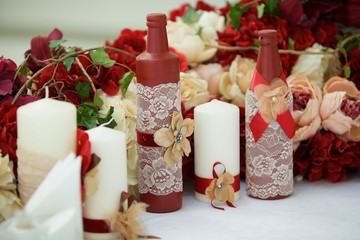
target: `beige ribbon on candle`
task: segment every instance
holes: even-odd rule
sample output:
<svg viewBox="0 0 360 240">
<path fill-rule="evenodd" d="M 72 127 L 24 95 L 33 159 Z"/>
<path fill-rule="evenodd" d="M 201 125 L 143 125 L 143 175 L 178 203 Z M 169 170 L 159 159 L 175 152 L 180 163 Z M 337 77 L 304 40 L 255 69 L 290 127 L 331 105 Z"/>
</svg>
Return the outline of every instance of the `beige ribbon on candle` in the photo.
<svg viewBox="0 0 360 240">
<path fill-rule="evenodd" d="M 21 199 L 24 204 L 28 201 L 37 188 L 49 172 L 56 163 L 58 159 L 53 159 L 47 156 L 37 154 L 28 150 L 24 148 L 19 144 L 16 152 L 18 159 L 18 189 Z"/>
<path fill-rule="evenodd" d="M 269 124 L 272 120 L 276 120 L 277 116 L 282 113 L 286 111 L 288 108 L 286 100 L 287 94 L 289 93 L 289 89 L 285 82 L 279 78 L 275 78 L 269 86 L 262 84 L 257 85 L 254 89 L 254 92 L 260 104 L 259 111 L 263 119 Z"/>
</svg>

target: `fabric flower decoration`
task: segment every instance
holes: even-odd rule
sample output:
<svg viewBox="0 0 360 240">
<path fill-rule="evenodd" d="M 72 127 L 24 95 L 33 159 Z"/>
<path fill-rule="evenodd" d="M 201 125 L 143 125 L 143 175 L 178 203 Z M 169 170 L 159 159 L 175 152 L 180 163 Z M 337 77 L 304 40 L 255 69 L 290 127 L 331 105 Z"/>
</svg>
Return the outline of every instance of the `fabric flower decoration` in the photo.
<svg viewBox="0 0 360 240">
<path fill-rule="evenodd" d="M 120 202 L 120 207 L 119 212 L 116 212 L 111 215 L 109 221 L 111 232 L 119 232 L 123 239 L 130 240 L 135 240 L 143 237 L 146 238 L 148 237 L 143 235 L 145 231 L 140 221 L 138 220 L 148 206 L 147 204 L 140 202 L 136 202 L 131 195 L 124 192 L 122 192 Z M 124 208 L 123 206 L 125 202 L 128 207 Z"/>
<path fill-rule="evenodd" d="M 206 188 L 205 193 L 207 197 L 211 200 L 215 199 L 221 202 L 228 202 L 232 203 L 234 200 L 234 190 L 231 184 L 235 183 L 234 182 L 234 178 L 230 173 L 226 172 L 225 172 L 217 178 L 214 178 L 208 187 Z"/>
<path fill-rule="evenodd" d="M 1 222 L 8 218 L 12 217 L 15 212 L 16 211 L 22 208 L 22 204 L 16 193 L 15 177 L 13 173 L 11 163 L 9 163 L 9 156 L 2 157 L 0 156 L 0 222 Z"/>
<path fill-rule="evenodd" d="M 325 129 L 329 130 L 346 141 L 360 141 L 360 91 L 356 87 L 354 83 L 344 78 L 337 77 L 333 77 L 323 86 L 324 94 L 322 103 L 320 109 L 320 115 L 322 119 L 322 124 Z"/>
<path fill-rule="evenodd" d="M 245 107 L 245 94 L 249 87 L 251 82 L 253 73 L 255 69 L 256 63 L 254 60 L 247 58 L 243 58 L 238 55 L 232 62 L 230 66 L 229 72 L 224 73 L 221 78 L 219 88 L 222 95 L 224 99 L 228 100 L 232 103 L 241 107 Z"/>
<path fill-rule="evenodd" d="M 173 166 L 177 163 L 181 161 L 183 155 L 189 156 L 190 151 L 191 153 L 191 148 L 189 140 L 186 138 L 193 134 L 194 128 L 194 121 L 191 119 L 185 119 L 184 121 L 182 114 L 174 110 L 172 117 L 171 125 L 170 128 L 162 128 L 154 133 L 154 140 L 156 144 L 163 147 L 167 148 L 167 149 L 164 155 L 164 160 L 169 166 Z"/>
<path fill-rule="evenodd" d="M 292 70 L 291 75 L 300 74 L 300 73 L 305 75 L 312 81 L 316 82 L 319 87 L 322 87 L 324 83 L 330 78 L 338 75 L 341 71 L 340 67 L 340 63 L 336 55 L 330 54 L 310 54 L 308 55 L 301 55 L 298 59 L 295 65 Z M 320 52 L 326 48 L 316 43 L 311 47 L 306 49 L 306 51 L 316 52 Z M 328 50 L 333 50 L 332 48 Z"/>
<path fill-rule="evenodd" d="M 265 122 L 269 123 L 273 120 L 276 120 L 278 115 L 282 113 L 287 110 L 287 106 L 286 97 L 288 93 L 288 88 L 284 82 L 279 78 L 273 80 L 269 86 L 261 84 L 257 85 L 254 89 L 254 92 L 258 99 L 259 99 L 260 107 L 259 111 L 261 115 Z"/>
<path fill-rule="evenodd" d="M 185 112 L 192 108 L 200 104 L 207 102 L 209 99 L 209 93 L 207 89 L 208 83 L 204 80 L 199 78 L 198 74 L 196 72 L 188 73 L 182 73 L 181 71 L 180 75 L 181 95 L 181 100 L 184 101 L 185 108 Z"/>
<path fill-rule="evenodd" d="M 287 78 L 288 83 L 293 95 L 293 116 L 297 129 L 293 138 L 294 146 L 295 151 L 299 145 L 301 141 L 306 140 L 314 136 L 319 129 L 321 124 L 321 119 L 319 114 L 320 106 L 322 99 L 322 94 L 321 90 L 315 82 L 311 82 L 305 75 L 302 74 L 292 75 Z"/>
</svg>

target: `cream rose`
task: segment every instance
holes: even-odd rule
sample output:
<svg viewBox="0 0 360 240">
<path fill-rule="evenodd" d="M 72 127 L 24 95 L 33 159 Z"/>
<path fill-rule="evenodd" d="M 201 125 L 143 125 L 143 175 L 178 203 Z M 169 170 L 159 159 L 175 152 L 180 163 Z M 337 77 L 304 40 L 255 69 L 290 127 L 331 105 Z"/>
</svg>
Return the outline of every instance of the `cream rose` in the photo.
<svg viewBox="0 0 360 240">
<path fill-rule="evenodd" d="M 103 91 L 99 90 L 98 91 L 100 97 L 104 102 L 104 103 L 99 112 L 101 115 L 105 116 L 109 110 L 111 106 L 115 107 L 112 116 L 113 118 L 117 124 L 117 125 L 114 129 L 124 132 L 126 135 L 127 148 L 127 152 L 128 180 L 129 184 L 137 184 L 137 162 L 136 139 L 136 89 L 135 84 L 131 83 L 127 91 L 125 98 L 121 97 L 121 93 L 115 96 L 111 96 L 106 95 Z"/>
<path fill-rule="evenodd" d="M 245 106 L 245 95 L 250 85 L 253 73 L 255 69 L 256 63 L 253 59 L 243 58 L 238 55 L 232 62 L 230 66 L 229 72 L 225 72 L 222 76 L 219 87 L 221 93 L 224 99 L 229 100 L 234 104 L 243 107 Z"/>
<path fill-rule="evenodd" d="M 292 92 L 294 101 L 294 106 L 293 117 L 297 127 L 293 140 L 294 146 L 295 151 L 299 145 L 301 141 L 308 139 L 316 134 L 321 124 L 321 119 L 319 114 L 320 106 L 322 99 L 322 94 L 321 90 L 315 82 L 311 82 L 305 75 L 301 74 L 291 75 L 286 79 Z"/>
<path fill-rule="evenodd" d="M 181 100 L 184 101 L 186 111 L 200 104 L 207 102 L 209 99 L 209 93 L 207 89 L 208 83 L 207 85 L 207 81 L 200 79 L 199 75 L 195 72 L 190 72 L 192 73 L 180 73 L 181 89 Z"/>
<path fill-rule="evenodd" d="M 16 190 L 15 177 L 12 170 L 12 166 L 10 161 L 8 155 L 2 157 L 0 152 L 0 223 L 5 220 L 13 216 L 14 212 L 22 208 L 21 200 L 17 197 Z"/>
<path fill-rule="evenodd" d="M 354 83 L 344 78 L 337 77 L 333 77 L 325 83 L 323 90 L 324 90 L 324 95 L 320 110 L 320 115 L 322 119 L 322 124 L 324 128 L 331 131 L 336 134 L 341 138 L 347 141 L 360 141 L 360 91 L 356 87 Z"/>
<path fill-rule="evenodd" d="M 191 70 L 188 72 L 194 71 L 198 74 L 200 78 L 206 80 L 208 84 L 208 89 L 210 96 L 211 97 L 215 98 L 219 96 L 220 92 L 219 91 L 219 85 L 221 77 L 224 71 L 222 66 L 220 65 L 222 64 L 215 63 L 211 63 L 209 64 L 202 64 Z"/>
<path fill-rule="evenodd" d="M 207 44 L 217 45 L 216 41 L 216 34 L 212 34 L 206 31 L 204 33 L 205 41 L 199 36 L 194 28 L 182 22 L 176 22 L 168 21 L 167 28 L 168 40 L 169 46 L 174 48 L 178 51 L 184 54 L 190 66 L 191 65 L 196 65 L 200 63 L 210 59 L 216 54 L 217 48 Z"/>
<path fill-rule="evenodd" d="M 316 82 L 319 87 L 322 87 L 325 81 L 334 76 L 337 76 L 341 71 L 340 67 L 340 63 L 337 56 L 329 54 L 310 54 L 308 55 L 301 55 L 292 69 L 291 75 L 299 74 L 303 74 L 307 76 L 310 81 Z M 320 52 L 326 48 L 317 43 L 313 43 L 315 44 L 311 47 L 306 49 L 306 51 L 316 52 Z M 333 50 L 332 48 L 328 50 Z"/>
</svg>

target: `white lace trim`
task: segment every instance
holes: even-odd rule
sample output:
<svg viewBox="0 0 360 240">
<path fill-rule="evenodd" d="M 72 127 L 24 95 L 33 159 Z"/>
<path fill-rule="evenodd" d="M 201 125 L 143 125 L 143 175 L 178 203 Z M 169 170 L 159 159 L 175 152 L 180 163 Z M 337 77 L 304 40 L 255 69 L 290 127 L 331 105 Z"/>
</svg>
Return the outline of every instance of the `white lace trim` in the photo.
<svg viewBox="0 0 360 240">
<path fill-rule="evenodd" d="M 161 84 L 154 87 L 150 87 L 137 83 L 137 101 L 138 107 L 137 111 L 138 117 L 138 130 L 143 132 L 152 134 L 157 130 L 161 128 L 170 126 L 173 111 L 177 111 L 180 112 L 180 84 L 174 83 Z M 177 164 L 173 167 L 169 167 L 166 163 L 163 157 L 166 150 L 164 147 L 147 147 L 138 145 L 139 167 L 139 194 L 151 193 L 157 195 L 166 195 L 175 192 L 182 192 L 182 163 Z"/>
<path fill-rule="evenodd" d="M 293 143 L 291 139 L 289 139 L 277 121 L 272 121 L 259 140 L 255 143 L 253 135 L 251 130 L 249 124 L 252 119 L 259 110 L 259 103 L 254 93 L 250 90 L 248 90 L 246 96 L 246 179 L 247 193 L 252 196 L 264 199 L 277 196 L 289 196 L 293 191 Z M 286 98 L 288 105 L 292 111 L 292 105 L 293 99 L 291 93 L 289 93 L 287 99 Z"/>
</svg>

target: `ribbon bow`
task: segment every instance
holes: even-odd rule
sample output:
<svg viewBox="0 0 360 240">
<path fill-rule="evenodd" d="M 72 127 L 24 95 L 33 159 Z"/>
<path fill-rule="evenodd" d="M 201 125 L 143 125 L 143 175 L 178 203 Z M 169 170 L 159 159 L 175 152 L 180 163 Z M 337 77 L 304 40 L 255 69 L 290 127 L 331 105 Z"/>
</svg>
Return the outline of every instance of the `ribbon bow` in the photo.
<svg viewBox="0 0 360 240">
<path fill-rule="evenodd" d="M 282 76 L 273 80 L 270 84 L 266 81 L 260 73 L 255 68 L 254 76 L 254 80 L 251 89 L 255 94 L 260 103 L 259 110 L 250 122 L 249 126 L 253 134 L 256 143 L 273 119 L 276 120 L 282 128 L 289 139 L 293 138 L 296 128 L 295 124 L 287 105 L 286 98 L 289 91 L 288 87 Z"/>
<path fill-rule="evenodd" d="M 235 179 L 230 173 L 226 172 L 226 168 L 223 164 L 219 162 L 215 162 L 213 166 L 213 170 L 212 173 L 214 178 L 213 179 L 208 187 L 206 188 L 205 193 L 207 197 L 211 200 L 211 206 L 215 208 L 220 210 L 224 210 L 224 208 L 222 208 L 218 207 L 213 204 L 213 200 L 217 200 L 221 202 L 225 202 L 229 207 L 235 207 L 232 203 L 234 200 L 234 189 L 232 185 L 234 183 Z M 215 170 L 216 165 L 223 165 L 224 167 L 223 173 L 219 176 L 218 175 Z"/>
</svg>

